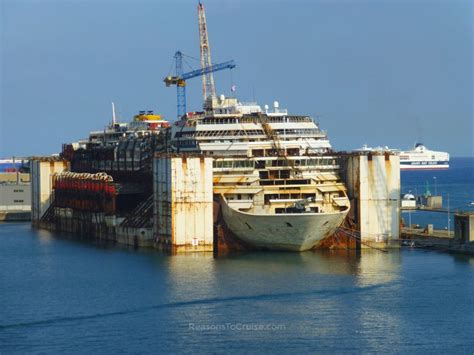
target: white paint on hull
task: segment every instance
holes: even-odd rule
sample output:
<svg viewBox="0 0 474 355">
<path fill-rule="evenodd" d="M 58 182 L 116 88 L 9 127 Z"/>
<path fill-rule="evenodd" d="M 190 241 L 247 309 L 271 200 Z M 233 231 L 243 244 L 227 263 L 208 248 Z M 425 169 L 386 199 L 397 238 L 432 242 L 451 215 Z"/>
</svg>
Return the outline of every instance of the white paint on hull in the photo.
<svg viewBox="0 0 474 355">
<path fill-rule="evenodd" d="M 224 220 L 230 230 L 239 238 L 243 241 L 255 247 L 276 250 L 301 251 L 308 250 L 316 246 L 321 240 L 335 232 L 337 228 L 342 223 L 348 212 L 348 207 L 344 212 L 324 213 L 278 214 L 260 214 L 248 213 L 231 208 L 222 198 L 222 209 Z"/>
<path fill-rule="evenodd" d="M 424 165 L 416 165 L 400 164 L 400 170 L 440 170 L 449 169 L 449 165 L 448 164 L 444 165 L 428 165 L 430 164 Z"/>
</svg>

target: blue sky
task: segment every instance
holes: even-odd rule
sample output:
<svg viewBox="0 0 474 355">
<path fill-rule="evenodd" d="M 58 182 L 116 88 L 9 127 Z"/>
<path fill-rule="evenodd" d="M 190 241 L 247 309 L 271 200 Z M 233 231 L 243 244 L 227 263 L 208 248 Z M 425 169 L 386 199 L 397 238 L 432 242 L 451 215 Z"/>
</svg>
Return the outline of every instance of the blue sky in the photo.
<svg viewBox="0 0 474 355">
<path fill-rule="evenodd" d="M 235 59 L 237 69 L 215 73 L 217 92 L 229 95 L 232 83 L 237 86 L 237 96 L 243 101 L 257 100 L 262 106 L 277 101 L 292 113 L 318 116 L 322 128 L 327 130 L 335 150 L 356 149 L 364 144 L 408 148 L 420 139 L 431 149 L 448 151 L 455 156 L 474 156 L 473 97 L 473 1 L 338 0 L 310 1 L 236 1 L 209 0 L 205 3 L 213 63 Z M 0 156 L 47 154 L 60 151 L 62 143 L 86 137 L 90 130 L 103 128 L 111 119 L 110 102 L 114 101 L 121 117 L 125 122 L 141 109 L 158 111 L 171 121 L 176 116 L 176 88 L 165 88 L 162 80 L 170 71 L 175 51 L 179 50 L 193 57 L 199 57 L 199 44 L 196 1 L 125 0 L 43 1 L 1 0 L 1 65 Z M 197 78 L 187 82 L 188 110 L 201 108 L 201 80 Z M 190 59 L 191 68 L 199 68 L 198 62 Z"/>
</svg>

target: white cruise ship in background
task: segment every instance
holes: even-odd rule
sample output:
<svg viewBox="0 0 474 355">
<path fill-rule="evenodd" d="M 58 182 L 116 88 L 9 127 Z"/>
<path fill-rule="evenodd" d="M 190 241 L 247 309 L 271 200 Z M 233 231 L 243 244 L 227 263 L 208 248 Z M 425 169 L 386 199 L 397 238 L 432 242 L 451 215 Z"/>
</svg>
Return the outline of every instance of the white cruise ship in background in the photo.
<svg viewBox="0 0 474 355">
<path fill-rule="evenodd" d="M 218 197 L 225 223 L 234 235 L 251 246 L 268 249 L 301 251 L 313 248 L 323 239 L 333 234 L 343 221 L 349 210 L 350 206 L 345 187 L 338 174 L 339 166 L 337 157 L 333 154 L 326 132 L 322 131 L 311 117 L 290 115 L 275 102 L 271 111 L 266 105 L 263 110 L 256 104 L 243 104 L 232 98 L 221 97 L 208 97 L 204 112 L 188 113 L 172 126 L 171 141 L 172 150 L 182 153 L 200 152 L 214 157 L 213 177 L 214 195 Z"/>
<path fill-rule="evenodd" d="M 449 155 L 447 152 L 443 152 L 433 151 L 428 149 L 421 143 L 416 143 L 413 149 L 408 151 L 400 151 L 400 170 L 418 170 L 445 169 L 449 168 Z"/>
</svg>

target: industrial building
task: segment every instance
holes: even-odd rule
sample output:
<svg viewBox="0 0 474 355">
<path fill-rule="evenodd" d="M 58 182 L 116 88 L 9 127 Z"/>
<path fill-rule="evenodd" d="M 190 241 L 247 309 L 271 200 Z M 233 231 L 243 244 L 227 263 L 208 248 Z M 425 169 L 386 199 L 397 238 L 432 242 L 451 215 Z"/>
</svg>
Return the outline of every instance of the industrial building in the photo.
<svg viewBox="0 0 474 355">
<path fill-rule="evenodd" d="M 0 221 L 21 221 L 30 220 L 31 214 L 31 195 L 30 176 L 28 173 L 12 172 L 0 173 Z"/>
</svg>

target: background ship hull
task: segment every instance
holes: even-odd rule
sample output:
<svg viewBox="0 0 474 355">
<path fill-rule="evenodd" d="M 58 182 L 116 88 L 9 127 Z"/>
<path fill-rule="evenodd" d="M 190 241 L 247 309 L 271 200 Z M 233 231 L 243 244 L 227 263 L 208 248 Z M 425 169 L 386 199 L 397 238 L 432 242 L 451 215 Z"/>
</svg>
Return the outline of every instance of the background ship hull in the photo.
<svg viewBox="0 0 474 355">
<path fill-rule="evenodd" d="M 447 169 L 449 168 L 449 164 L 429 163 L 419 164 L 407 163 L 405 164 L 401 163 L 400 166 L 400 170 L 438 170 Z"/>
</svg>

